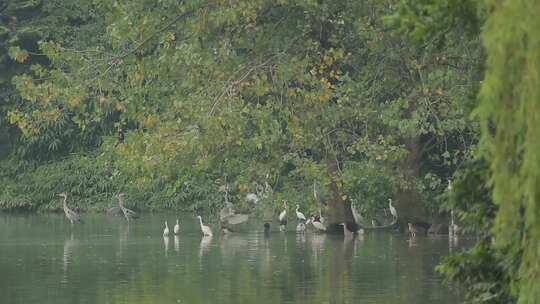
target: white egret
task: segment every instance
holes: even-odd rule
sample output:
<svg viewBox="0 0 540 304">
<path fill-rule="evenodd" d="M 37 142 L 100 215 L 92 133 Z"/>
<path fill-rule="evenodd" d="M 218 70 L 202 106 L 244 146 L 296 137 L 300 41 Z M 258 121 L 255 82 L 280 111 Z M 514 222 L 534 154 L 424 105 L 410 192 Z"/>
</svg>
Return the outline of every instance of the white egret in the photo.
<svg viewBox="0 0 540 304">
<path fill-rule="evenodd" d="M 167 221 L 165 221 L 165 227 L 163 231 L 163 235 L 164 237 L 169 235 L 169 229 Z"/>
<path fill-rule="evenodd" d="M 397 211 L 393 205 L 392 204 L 392 199 L 389 199 L 389 208 L 391 215 L 395 218 L 393 219 L 397 219 L 398 218 Z"/>
<path fill-rule="evenodd" d="M 299 211 L 299 206 L 297 203 L 296 210 L 296 215 L 298 220 L 301 221 L 306 221 L 306 218 L 304 214 L 300 212 Z"/>
<path fill-rule="evenodd" d="M 176 223 L 174 227 L 174 231 L 173 229 L 175 235 L 178 235 L 180 230 L 179 219 L 176 219 Z"/>
<path fill-rule="evenodd" d="M 353 202 L 351 206 L 351 208 L 352 214 L 354 219 L 357 224 L 362 222 L 363 224 L 364 220 L 363 217 L 361 213 L 357 211 L 356 206 L 357 205 Z"/>
<path fill-rule="evenodd" d="M 82 222 L 79 214 L 68 207 L 67 206 L 67 193 L 62 193 L 57 195 L 64 198 L 63 203 L 63 208 L 65 215 L 71 223 L 73 226 L 74 222 Z"/>
<path fill-rule="evenodd" d="M 213 236 L 213 234 L 209 226 L 204 225 L 202 221 L 202 217 L 201 216 L 197 216 L 198 220 L 199 218 L 201 230 L 204 236 Z"/>
</svg>

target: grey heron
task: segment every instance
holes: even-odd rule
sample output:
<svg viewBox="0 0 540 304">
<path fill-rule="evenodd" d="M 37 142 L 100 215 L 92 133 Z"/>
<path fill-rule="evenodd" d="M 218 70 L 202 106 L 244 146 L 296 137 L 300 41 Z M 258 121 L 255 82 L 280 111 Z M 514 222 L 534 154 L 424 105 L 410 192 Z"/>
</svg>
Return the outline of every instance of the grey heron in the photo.
<svg viewBox="0 0 540 304">
<path fill-rule="evenodd" d="M 173 230 L 175 235 L 178 235 L 180 230 L 179 219 L 176 219 L 176 223 Z"/>
<path fill-rule="evenodd" d="M 327 205 L 326 200 L 319 192 L 317 188 L 317 185 L 315 181 L 314 180 L 313 187 L 313 191 L 314 197 L 316 201 L 323 205 Z"/>
<path fill-rule="evenodd" d="M 163 231 L 163 236 L 166 237 L 169 235 L 169 229 L 167 221 L 165 221 L 165 227 Z"/>
<path fill-rule="evenodd" d="M 137 217 L 136 213 L 130 209 L 124 207 L 123 200 L 125 194 L 124 193 L 120 193 L 117 195 L 118 201 L 118 206 L 122 212 L 127 221 L 129 221 L 132 219 Z"/>
<path fill-rule="evenodd" d="M 63 203 L 63 208 L 65 215 L 71 223 L 73 226 L 74 222 L 82 222 L 79 214 L 68 207 L 67 206 L 67 193 L 64 192 L 57 195 L 64 198 Z"/>
<path fill-rule="evenodd" d="M 209 226 L 204 225 L 202 221 L 202 217 L 201 216 L 197 216 L 200 222 L 200 227 L 202 232 L 204 236 L 213 236 L 213 234 Z"/>
</svg>

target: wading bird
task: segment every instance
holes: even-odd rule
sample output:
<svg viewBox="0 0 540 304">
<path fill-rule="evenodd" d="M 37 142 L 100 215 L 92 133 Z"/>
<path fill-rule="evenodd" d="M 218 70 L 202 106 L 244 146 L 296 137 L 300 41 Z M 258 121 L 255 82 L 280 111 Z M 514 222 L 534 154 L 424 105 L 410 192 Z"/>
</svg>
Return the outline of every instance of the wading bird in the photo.
<svg viewBox="0 0 540 304">
<path fill-rule="evenodd" d="M 287 224 L 287 202 L 285 201 L 284 200 L 283 205 L 284 210 L 279 214 L 280 230 L 280 231 L 284 231 Z"/>
<path fill-rule="evenodd" d="M 73 226 L 74 222 L 80 222 L 82 223 L 80 216 L 78 213 L 67 207 L 67 193 L 62 193 L 57 195 L 64 198 L 63 203 L 63 208 L 65 215 L 71 223 Z"/>
<path fill-rule="evenodd" d="M 393 205 L 392 204 L 392 199 L 389 199 L 389 208 L 391 215 L 395 218 L 393 219 L 397 219 L 398 218 L 397 211 Z"/>
<path fill-rule="evenodd" d="M 129 221 L 132 219 L 137 217 L 136 213 L 133 211 L 125 207 L 124 208 L 123 199 L 125 194 L 124 193 L 120 193 L 117 195 L 118 201 L 118 206 L 122 212 L 127 221 Z"/>
<path fill-rule="evenodd" d="M 163 236 L 165 237 L 169 235 L 169 229 L 167 221 L 165 221 L 165 227 L 163 231 Z"/>
<path fill-rule="evenodd" d="M 202 221 L 202 217 L 201 216 L 197 216 L 198 220 L 199 218 L 201 230 L 204 236 L 213 236 L 213 234 L 209 226 L 204 225 Z"/>
<path fill-rule="evenodd" d="M 174 227 L 174 231 L 173 229 L 175 235 L 178 235 L 180 230 L 179 219 L 176 219 L 176 223 Z"/>
<path fill-rule="evenodd" d="M 357 208 L 356 207 L 356 203 L 354 200 L 351 206 L 351 208 L 352 214 L 354 219 L 357 224 L 359 223 L 363 223 L 364 221 L 363 217 L 361 212 L 358 212 Z"/>
<path fill-rule="evenodd" d="M 306 221 L 306 218 L 304 214 L 300 212 L 299 211 L 299 206 L 297 203 L 296 210 L 296 215 L 298 220 L 301 221 Z"/>
</svg>

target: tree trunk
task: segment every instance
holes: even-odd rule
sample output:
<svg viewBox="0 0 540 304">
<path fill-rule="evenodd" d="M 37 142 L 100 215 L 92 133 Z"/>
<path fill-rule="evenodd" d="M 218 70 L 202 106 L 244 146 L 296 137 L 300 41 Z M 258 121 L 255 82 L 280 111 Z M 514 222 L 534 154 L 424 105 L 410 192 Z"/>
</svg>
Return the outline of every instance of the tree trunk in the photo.
<svg viewBox="0 0 540 304">
<path fill-rule="evenodd" d="M 342 223 L 345 223 L 347 227 L 350 231 L 356 231 L 360 228 L 355 221 L 352 212 L 350 199 L 339 188 L 337 181 L 339 175 L 338 164 L 337 160 L 334 158 L 327 161 L 328 172 L 332 179 L 330 186 L 331 196 L 328 202 L 328 217 L 327 232 L 334 233 L 343 234 L 343 228 Z"/>
<path fill-rule="evenodd" d="M 405 159 L 402 161 L 401 170 L 405 179 L 407 186 L 400 189 L 396 192 L 395 205 L 398 215 L 398 224 L 401 230 L 403 231 L 407 230 L 407 224 L 410 223 L 420 226 L 426 229 L 429 225 L 427 221 L 426 211 L 422 201 L 422 197 L 416 188 L 416 183 L 420 175 L 420 169 L 422 153 L 420 144 L 417 137 L 403 139 L 402 141 L 406 148 L 409 152 Z"/>
</svg>

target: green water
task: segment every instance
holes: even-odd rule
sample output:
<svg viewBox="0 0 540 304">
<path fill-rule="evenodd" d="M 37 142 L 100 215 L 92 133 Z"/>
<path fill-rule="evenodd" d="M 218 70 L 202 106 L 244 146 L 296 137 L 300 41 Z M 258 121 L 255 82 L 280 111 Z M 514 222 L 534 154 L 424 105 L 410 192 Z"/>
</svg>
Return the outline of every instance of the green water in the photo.
<svg viewBox="0 0 540 304">
<path fill-rule="evenodd" d="M 412 244 L 402 235 L 386 233 L 372 233 L 354 240 L 346 240 L 337 236 L 272 232 L 266 237 L 257 223 L 245 227 L 245 232 L 224 236 L 218 234 L 211 238 L 202 238 L 195 218 L 191 215 L 181 215 L 181 235 L 164 238 L 162 234 L 164 219 L 168 220 L 172 231 L 175 215 L 145 215 L 129 224 L 119 218 L 110 218 L 104 215 L 83 215 L 84 224 L 72 226 L 62 215 L 10 215 L 0 213 L 0 303 L 205 303 L 263 304 L 268 303 L 383 303 L 387 304 L 458 303 L 461 297 L 441 284 L 441 278 L 434 273 L 433 268 L 448 251 L 448 238 L 418 237 Z"/>
</svg>

